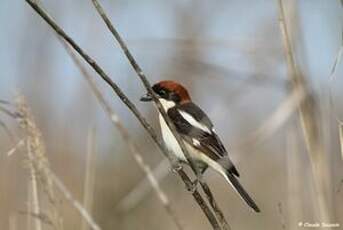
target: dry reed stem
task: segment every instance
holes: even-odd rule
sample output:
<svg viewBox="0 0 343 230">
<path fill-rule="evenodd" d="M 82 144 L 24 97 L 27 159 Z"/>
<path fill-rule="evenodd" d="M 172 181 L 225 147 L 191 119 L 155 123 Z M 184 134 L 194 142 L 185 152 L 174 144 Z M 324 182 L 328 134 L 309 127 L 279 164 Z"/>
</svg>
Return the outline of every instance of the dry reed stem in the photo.
<svg viewBox="0 0 343 230">
<path fill-rule="evenodd" d="M 59 213 L 57 209 L 57 201 L 55 197 L 55 193 L 53 185 L 61 192 L 69 203 L 78 211 L 81 216 L 88 224 L 93 230 L 99 230 L 101 229 L 96 223 L 91 216 L 79 202 L 73 198 L 73 197 L 61 180 L 51 171 L 48 161 L 45 154 L 45 148 L 42 139 L 42 135 L 35 123 L 32 115 L 30 111 L 23 98 L 21 97 L 18 101 L 18 112 L 20 115 L 20 119 L 19 121 L 21 126 L 26 132 L 30 150 L 32 150 L 31 158 L 30 162 L 32 162 L 35 169 L 39 176 L 40 183 L 42 184 L 42 187 L 48 196 L 51 205 L 52 216 L 48 215 L 50 221 L 52 222 L 55 229 L 63 229 L 63 225 Z M 41 213 L 33 213 L 38 215 Z"/>
<path fill-rule="evenodd" d="M 86 162 L 85 173 L 84 188 L 83 205 L 86 210 L 90 213 L 92 213 L 93 200 L 94 194 L 94 190 L 96 171 L 96 132 L 95 127 L 89 129 L 87 143 L 87 151 Z M 81 230 L 87 230 L 88 226 L 85 220 L 82 218 L 81 226 Z"/>
<path fill-rule="evenodd" d="M 92 217 L 82 205 L 82 204 L 75 199 L 72 195 L 71 193 L 63 183 L 50 169 L 45 167 L 46 168 L 42 168 L 48 173 L 51 179 L 56 186 L 57 188 L 63 195 L 66 199 L 78 212 L 81 216 L 87 223 L 91 229 L 96 230 L 101 230 L 101 229 L 97 223 L 96 223 Z"/>
<path fill-rule="evenodd" d="M 127 97 L 122 91 L 111 79 L 95 61 L 87 54 L 83 50 L 80 46 L 64 32 L 62 28 L 58 26 L 54 20 L 47 14 L 43 8 L 38 5 L 35 1 L 29 0 L 25 0 L 39 16 L 46 21 L 56 33 L 60 35 L 68 44 L 72 46 L 74 50 L 78 52 L 82 57 L 98 74 L 112 89 L 122 101 L 126 105 L 139 121 L 146 131 L 147 131 L 154 141 L 162 151 L 162 152 L 171 162 L 175 166 L 175 162 L 172 158 L 163 142 L 159 140 L 156 133 L 151 126 L 140 113 L 135 106 Z M 192 194 L 192 195 L 195 200 L 209 221 L 213 229 L 221 229 L 215 217 L 205 201 L 196 188 Z M 187 174 L 179 167 L 174 167 L 179 170 L 177 170 L 178 175 L 179 175 L 185 184 L 188 189 L 193 186 L 192 182 Z"/>
<path fill-rule="evenodd" d="M 341 36 L 341 44 L 338 52 L 337 53 L 334 63 L 331 70 L 330 79 L 333 79 L 335 75 L 337 68 L 337 67 L 341 61 L 343 54 L 343 29 L 342 27 Z M 342 8 L 343 10 L 343 5 Z"/>
<path fill-rule="evenodd" d="M 152 89 L 150 84 L 146 76 L 141 68 L 129 50 L 126 44 L 118 32 L 113 25 L 111 21 L 107 16 L 104 10 L 100 4 L 98 0 L 92 0 L 92 2 L 97 11 L 120 46 L 125 55 L 146 89 L 149 94 L 152 95 L 153 100 L 163 118 L 172 132 L 177 141 L 191 168 L 194 173 L 200 180 L 200 184 L 215 214 L 221 225 L 224 230 L 231 229 L 216 201 L 209 187 L 206 182 L 202 181 L 199 170 L 196 165 L 193 161 L 185 145 L 177 131 L 173 123 L 168 116 L 161 103 L 155 93 Z"/>
<path fill-rule="evenodd" d="M 9 230 L 17 230 L 17 219 L 16 215 L 12 213 L 11 215 L 10 213 L 9 220 Z"/>
<path fill-rule="evenodd" d="M 135 207 L 143 200 L 145 196 L 151 192 L 153 188 L 147 176 L 144 177 L 125 197 L 116 205 L 116 209 L 120 212 L 124 213 L 128 212 Z M 153 168 L 151 173 L 152 173 L 158 183 L 164 179 L 170 172 L 169 168 L 170 164 L 168 160 L 164 158 L 154 169 Z"/>
<path fill-rule="evenodd" d="M 24 97 L 18 95 L 16 102 L 16 108 L 17 120 L 21 128 L 24 132 L 26 136 L 25 139 L 27 154 L 28 161 L 31 175 L 32 188 L 33 209 L 31 213 L 39 216 L 44 214 L 42 210 L 39 209 L 38 202 L 38 182 L 41 188 L 47 196 L 49 203 L 48 216 L 53 224 L 53 227 L 57 230 L 62 230 L 63 226 L 58 209 L 57 204 L 57 200 L 55 196 L 55 192 L 51 181 L 48 174 L 42 171 L 42 167 L 49 167 L 49 163 L 45 151 L 45 147 L 42 139 L 42 135 L 34 120 L 33 116 L 30 110 L 25 101 Z M 36 228 L 40 229 L 43 228 L 36 223 Z M 35 221 L 41 221 L 36 218 Z"/>
<path fill-rule="evenodd" d="M 37 174 L 35 168 L 33 164 L 33 155 L 31 147 L 31 146 L 28 139 L 26 142 L 27 153 L 29 161 L 30 177 L 29 189 L 31 189 L 32 198 L 32 202 L 31 200 L 27 201 L 29 202 L 29 206 L 33 209 L 29 211 L 39 215 L 41 213 L 40 206 L 38 191 Z M 42 230 L 42 224 L 40 219 L 38 218 L 34 218 L 34 220 L 35 230 Z"/>
<path fill-rule="evenodd" d="M 28 189 L 27 194 L 27 202 L 28 200 L 27 207 L 27 213 L 32 213 L 32 189 L 30 189 L 31 187 L 31 181 L 28 181 L 27 186 Z M 26 215 L 26 228 L 29 230 L 33 229 L 32 228 L 32 219 L 33 219 L 32 215 Z"/>
<path fill-rule="evenodd" d="M 343 158 L 343 123 L 339 123 L 338 127 L 339 131 L 339 135 L 340 145 L 341 154 L 342 160 Z"/>
<path fill-rule="evenodd" d="M 328 178 L 326 176 L 326 170 L 324 166 L 324 150 L 321 142 L 318 124 L 317 125 L 316 118 L 317 113 L 314 97 L 308 91 L 305 78 L 299 73 L 294 57 L 285 18 L 285 12 L 282 0 L 278 0 L 279 12 L 279 23 L 283 41 L 284 49 L 288 67 L 288 71 L 290 80 L 293 85 L 293 88 L 302 87 L 307 91 L 307 96 L 304 102 L 299 106 L 299 115 L 307 150 L 311 165 L 314 182 L 319 214 L 322 221 L 329 223 L 330 221 L 329 208 L 325 196 L 325 182 Z"/>
<path fill-rule="evenodd" d="M 336 107 L 333 101 L 332 92 L 332 88 L 330 84 L 329 88 L 330 104 L 334 114 L 333 114 L 338 124 L 339 136 L 340 145 L 342 161 L 343 159 L 343 130 L 342 132 L 343 126 L 343 121 L 340 119 L 336 110 Z M 331 73 L 329 79 L 331 85 L 334 80 L 335 80 L 337 68 L 341 62 L 342 57 L 343 53 L 343 29 L 342 27 L 341 38 L 341 45 L 339 51 L 338 51 L 332 68 Z M 343 0 L 341 6 L 343 10 Z"/>
<path fill-rule="evenodd" d="M 128 146 L 131 154 L 138 165 L 142 170 L 145 174 L 151 186 L 154 190 L 157 196 L 161 202 L 167 213 L 171 218 L 179 229 L 183 229 L 179 220 L 178 219 L 176 214 L 172 211 L 171 206 L 169 199 L 165 193 L 160 186 L 158 181 L 155 177 L 150 168 L 145 162 L 138 148 L 130 136 L 128 131 L 123 124 L 118 116 L 105 99 L 102 94 L 96 83 L 92 78 L 90 74 L 83 66 L 79 59 L 75 55 L 70 47 L 62 40 L 58 37 L 62 44 L 65 49 L 86 80 L 92 91 L 99 103 L 110 119 L 113 125 L 117 128 L 123 139 Z"/>
<path fill-rule="evenodd" d="M 288 223 L 290 229 L 298 229 L 298 221 L 300 221 L 302 217 L 302 200 L 300 196 L 300 185 L 302 182 L 300 178 L 302 173 L 298 170 L 301 166 L 299 151 L 298 145 L 299 145 L 297 130 L 295 124 L 291 124 L 287 130 L 286 137 L 286 153 L 287 175 L 287 192 L 288 198 L 287 202 L 288 210 Z"/>
</svg>

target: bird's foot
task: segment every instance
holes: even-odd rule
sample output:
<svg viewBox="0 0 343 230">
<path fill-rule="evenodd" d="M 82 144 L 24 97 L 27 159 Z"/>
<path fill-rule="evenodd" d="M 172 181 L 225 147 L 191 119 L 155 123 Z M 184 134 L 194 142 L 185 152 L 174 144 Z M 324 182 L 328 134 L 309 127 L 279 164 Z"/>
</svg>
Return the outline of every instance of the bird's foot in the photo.
<svg viewBox="0 0 343 230">
<path fill-rule="evenodd" d="M 182 166 L 180 162 L 176 161 L 174 162 L 172 162 L 171 171 L 174 173 L 178 173 L 182 168 Z"/>
<path fill-rule="evenodd" d="M 188 191 L 193 194 L 197 189 L 199 182 L 198 178 L 197 180 L 196 178 L 194 181 L 187 184 L 186 186 Z"/>
<path fill-rule="evenodd" d="M 187 185 L 187 190 L 192 193 L 194 193 L 197 189 L 199 183 L 202 182 L 203 178 L 202 179 L 202 174 L 198 175 L 196 179 L 193 182 L 192 181 L 190 185 Z"/>
</svg>

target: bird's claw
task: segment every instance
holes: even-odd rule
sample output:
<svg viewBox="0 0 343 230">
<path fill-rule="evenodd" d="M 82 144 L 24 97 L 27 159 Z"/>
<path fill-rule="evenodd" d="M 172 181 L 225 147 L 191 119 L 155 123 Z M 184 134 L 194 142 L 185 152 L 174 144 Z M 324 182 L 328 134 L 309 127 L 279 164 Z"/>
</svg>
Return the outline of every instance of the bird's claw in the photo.
<svg viewBox="0 0 343 230">
<path fill-rule="evenodd" d="M 174 163 L 173 162 L 171 169 L 172 172 L 175 173 L 176 173 L 182 169 L 182 165 L 178 162 Z"/>
<path fill-rule="evenodd" d="M 199 183 L 199 179 L 198 179 L 194 180 L 195 181 L 189 183 L 187 186 L 187 190 L 191 193 L 193 194 L 197 189 L 197 187 Z"/>
</svg>

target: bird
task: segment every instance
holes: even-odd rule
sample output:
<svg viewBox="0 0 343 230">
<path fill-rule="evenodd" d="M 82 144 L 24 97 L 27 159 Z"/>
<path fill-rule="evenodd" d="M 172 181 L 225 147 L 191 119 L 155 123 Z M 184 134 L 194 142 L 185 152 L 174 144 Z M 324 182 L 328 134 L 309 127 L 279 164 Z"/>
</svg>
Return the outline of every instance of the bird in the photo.
<svg viewBox="0 0 343 230">
<path fill-rule="evenodd" d="M 227 151 L 216 132 L 210 119 L 202 109 L 192 101 L 186 88 L 176 81 L 166 80 L 158 82 L 151 87 L 157 97 L 166 113 L 174 125 L 176 130 L 180 136 L 192 160 L 195 164 L 201 175 L 203 175 L 207 168 L 211 168 L 225 178 L 226 182 L 230 184 L 247 205 L 256 212 L 260 212 L 260 209 L 240 183 L 238 179 L 240 175 L 230 158 Z M 172 132 L 166 122 L 161 113 L 159 113 L 159 120 L 163 141 L 170 152 L 182 163 L 188 164 L 186 157 Z M 140 101 L 146 102 L 154 100 L 151 93 L 147 93 L 141 97 Z"/>
</svg>

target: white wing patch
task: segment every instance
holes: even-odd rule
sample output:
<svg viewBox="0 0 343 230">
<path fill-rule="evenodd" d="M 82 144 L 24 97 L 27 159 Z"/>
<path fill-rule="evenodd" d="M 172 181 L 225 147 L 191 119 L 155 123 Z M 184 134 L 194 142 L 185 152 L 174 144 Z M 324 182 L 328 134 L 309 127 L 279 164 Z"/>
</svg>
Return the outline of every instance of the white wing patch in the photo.
<svg viewBox="0 0 343 230">
<path fill-rule="evenodd" d="M 187 112 L 180 110 L 178 110 L 184 119 L 188 122 L 193 126 L 202 130 L 208 133 L 211 133 L 210 129 L 205 125 L 199 122 L 192 117 L 193 116 L 187 113 Z"/>
<path fill-rule="evenodd" d="M 166 112 L 167 111 L 169 111 L 167 110 L 175 106 L 176 105 L 175 102 L 171 101 L 161 98 L 158 100 L 160 101 L 162 105 Z"/>
</svg>

